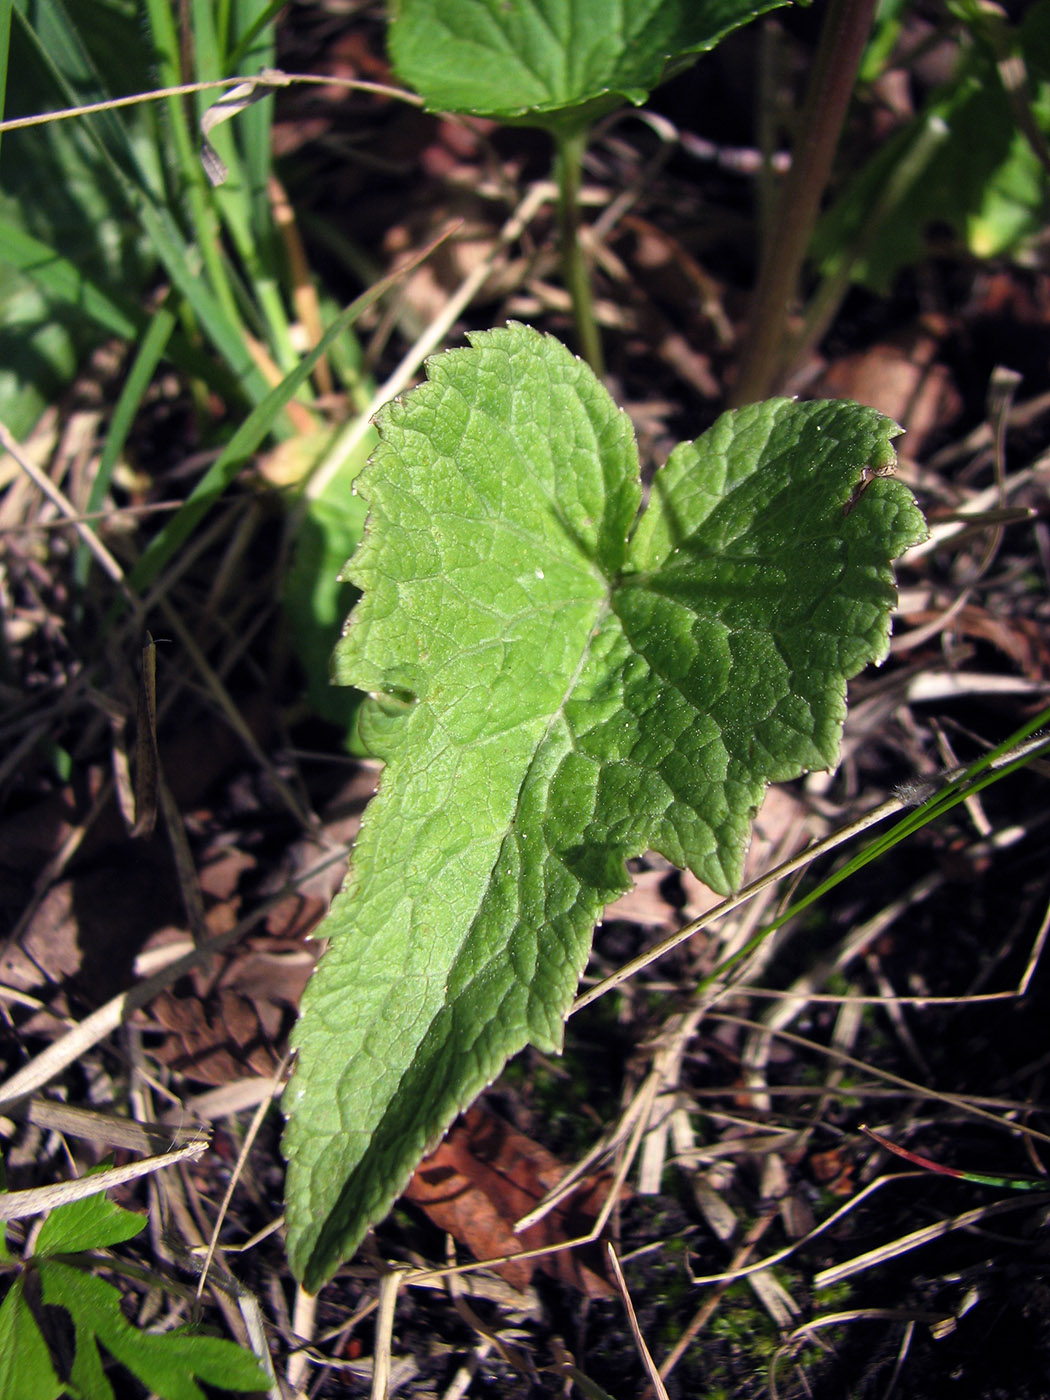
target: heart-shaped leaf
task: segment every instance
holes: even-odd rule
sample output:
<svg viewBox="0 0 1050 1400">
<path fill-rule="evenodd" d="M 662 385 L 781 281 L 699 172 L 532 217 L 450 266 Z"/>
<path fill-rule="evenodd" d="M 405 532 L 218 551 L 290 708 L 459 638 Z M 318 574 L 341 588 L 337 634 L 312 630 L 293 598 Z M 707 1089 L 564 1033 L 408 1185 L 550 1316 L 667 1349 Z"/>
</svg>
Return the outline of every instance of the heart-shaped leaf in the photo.
<svg viewBox="0 0 1050 1400">
<path fill-rule="evenodd" d="M 321 930 L 331 943 L 306 991 L 294 1040 L 300 1054 L 286 1105 L 288 1251 L 296 1273 L 315 1290 L 387 1210 L 426 1150 L 523 1045 L 557 1052 L 598 913 L 628 886 L 625 860 L 653 847 L 721 892 L 738 884 L 752 819 L 767 784 L 836 763 L 848 678 L 886 653 L 895 592 L 890 560 L 924 535 L 924 523 L 907 488 L 888 477 L 896 425 L 855 403 L 771 401 L 726 414 L 696 442 L 679 445 L 654 480 L 647 510 L 636 520 L 642 493 L 632 427 L 590 370 L 554 339 L 514 326 L 470 336 L 471 348 L 434 357 L 426 383 L 380 413 L 380 445 L 357 484 L 370 509 L 364 540 L 346 573 L 363 593 L 335 658 L 338 678 L 369 693 L 361 733 L 388 766 L 362 826 L 349 879 Z"/>
</svg>

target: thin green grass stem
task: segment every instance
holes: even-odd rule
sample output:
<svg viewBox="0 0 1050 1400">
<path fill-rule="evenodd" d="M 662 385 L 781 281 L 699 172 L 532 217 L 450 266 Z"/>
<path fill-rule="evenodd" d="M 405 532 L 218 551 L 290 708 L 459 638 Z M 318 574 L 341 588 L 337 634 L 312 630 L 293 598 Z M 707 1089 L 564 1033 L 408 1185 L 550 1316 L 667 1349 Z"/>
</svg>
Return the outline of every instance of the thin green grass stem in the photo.
<svg viewBox="0 0 1050 1400">
<path fill-rule="evenodd" d="M 697 995 L 725 980 L 726 976 L 756 953 L 769 936 L 856 872 L 879 858 L 922 827 L 939 818 L 955 806 L 1050 750 L 1050 734 L 1040 733 L 1050 722 L 1049 706 L 998 745 L 955 776 L 942 787 L 802 897 L 789 905 L 776 919 L 760 928 L 747 942 L 719 964 L 696 985 Z M 800 853 L 664 940 L 579 996 L 569 1012 L 570 1017 L 650 964 L 692 938 L 696 933 L 775 882 L 803 868 L 817 856 L 900 811 L 907 802 L 899 794 L 848 828 L 845 836 L 829 838 L 815 850 Z"/>
<path fill-rule="evenodd" d="M 5 264 L 37 279 L 54 300 L 76 306 L 107 332 L 123 339 L 133 340 L 141 333 L 145 320 L 140 308 L 130 299 L 115 295 L 89 278 L 76 263 L 62 256 L 54 248 L 30 235 L 10 219 L 0 216 L 0 244 Z"/>
<path fill-rule="evenodd" d="M 241 113 L 237 123 L 238 140 L 249 176 L 247 196 L 251 211 L 251 224 L 257 244 L 267 265 L 276 271 L 284 265 L 273 260 L 281 254 L 281 242 L 275 230 L 270 201 L 269 183 L 274 164 L 272 134 L 274 103 L 260 101 L 252 104 Z M 275 27 L 266 24 L 275 17 L 275 7 L 260 0 L 236 0 L 234 19 L 228 41 L 225 61 L 227 74 L 240 74 L 246 62 L 249 72 L 259 72 L 265 68 L 274 68 L 277 63 Z M 244 42 L 233 43 L 243 31 L 250 37 Z"/>
<path fill-rule="evenodd" d="M 586 149 L 587 135 L 585 131 L 568 134 L 556 133 L 555 177 L 558 190 L 558 220 L 560 249 L 564 280 L 570 296 L 580 351 L 583 357 L 600 379 L 605 374 L 600 334 L 595 315 L 591 282 L 586 260 L 580 241 L 580 199 L 583 158 Z"/>
<path fill-rule="evenodd" d="M 887 832 L 878 836 L 849 861 L 800 898 L 794 901 L 774 920 L 760 929 L 748 942 L 720 964 L 697 985 L 700 990 L 720 981 L 726 973 L 747 960 L 770 935 L 861 869 L 879 859 L 918 830 L 941 817 L 954 807 L 1027 764 L 1050 748 L 1050 735 L 1033 745 L 1025 742 L 1050 720 L 1050 707 L 998 746 L 970 765 L 952 782 L 914 810 L 909 812 Z M 1017 755 L 1001 765 L 996 761 L 1017 749 Z"/>
<path fill-rule="evenodd" d="M 264 112 L 261 101 L 237 116 L 238 137 L 251 125 L 256 136 L 243 159 L 239 140 L 235 140 L 231 123 L 215 127 L 208 137 L 230 172 L 223 187 L 210 191 L 210 195 L 250 283 L 256 306 L 261 313 L 268 345 L 279 368 L 287 374 L 299 363 L 275 269 L 267 264 L 267 254 L 273 254 L 273 241 L 265 235 L 273 231 L 265 192 L 270 168 L 269 139 L 269 113 L 272 109 L 272 95 Z M 191 12 L 197 78 L 202 81 L 217 81 L 229 76 L 229 62 L 227 54 L 230 25 L 229 5 L 216 8 L 212 0 L 194 0 Z M 259 41 L 247 64 L 249 71 L 258 71 L 272 59 L 271 48 Z M 200 163 L 194 154 L 194 174 L 206 202 L 210 197 L 200 178 Z M 197 113 L 201 116 L 214 95 L 197 94 Z"/>
<path fill-rule="evenodd" d="M 131 591 L 140 592 L 151 584 L 160 571 L 182 546 L 269 433 L 285 406 L 312 372 L 317 362 L 339 338 L 345 335 L 361 314 L 381 298 L 402 274 L 396 273 L 382 279 L 359 296 L 334 319 L 319 342 L 303 357 L 297 367 L 258 404 L 240 425 L 216 460 L 196 485 L 175 516 L 151 542 L 129 575 L 128 586 Z"/>
<path fill-rule="evenodd" d="M 13 0 L 0 0 L 0 115 L 5 111 L 6 87 L 10 47 L 10 35 Z"/>
<path fill-rule="evenodd" d="M 181 97 L 169 96 L 165 100 L 178 174 L 185 191 L 188 207 L 210 286 L 231 329 L 243 332 L 243 326 L 222 259 L 218 241 L 216 215 L 207 198 L 204 173 L 192 139 Z M 183 81 L 179 57 L 179 45 L 173 9 L 168 0 L 146 0 L 149 25 L 157 57 L 158 75 L 163 86 L 172 88 Z"/>
<path fill-rule="evenodd" d="M 253 19 L 245 32 L 238 40 L 229 57 L 230 72 L 240 73 L 240 65 L 246 54 L 251 51 L 257 37 L 287 4 L 287 0 L 270 0 Z"/>
<path fill-rule="evenodd" d="M 221 36 L 224 52 L 228 49 L 230 36 L 232 31 L 231 22 L 231 0 L 210 0 L 206 1 L 213 9 L 216 16 L 216 31 Z"/>
<path fill-rule="evenodd" d="M 142 401 L 176 326 L 176 318 L 168 308 L 161 307 L 151 319 L 115 406 L 105 444 L 86 504 L 85 513 L 90 515 L 100 510 L 108 492 L 114 470 Z M 92 553 L 82 541 L 78 546 L 74 562 L 74 579 L 80 590 L 87 583 Z"/>
<path fill-rule="evenodd" d="M 184 315 L 195 319 L 196 325 L 186 325 L 189 345 L 197 344 L 201 329 L 218 352 L 243 395 L 256 405 L 266 398 L 270 388 L 248 351 L 244 329 L 239 316 L 232 320 L 200 271 L 200 259 L 207 247 L 198 252 L 186 236 L 138 158 L 125 126 L 112 111 L 101 111 L 84 121 L 84 128 L 173 283 L 187 303 Z M 83 97 L 103 96 L 106 87 L 81 39 L 58 0 L 53 1 L 45 40 L 18 8 L 14 11 L 68 106 L 77 107 Z M 294 432 L 294 425 L 284 415 L 273 430 L 285 438 Z M 52 249 L 39 267 L 46 270 L 58 257 Z M 160 4 L 159 23 L 164 23 L 164 0 L 149 0 L 154 9 Z M 181 109 L 177 109 L 187 141 L 189 133 Z M 220 266 L 220 276 L 232 300 L 228 279 Z M 137 325 L 142 318 L 136 309 L 129 318 Z M 195 179 L 204 172 L 191 164 Z M 174 33 L 170 13 L 167 17 L 168 30 Z M 211 243 L 211 251 L 218 256 L 217 244 Z"/>
</svg>

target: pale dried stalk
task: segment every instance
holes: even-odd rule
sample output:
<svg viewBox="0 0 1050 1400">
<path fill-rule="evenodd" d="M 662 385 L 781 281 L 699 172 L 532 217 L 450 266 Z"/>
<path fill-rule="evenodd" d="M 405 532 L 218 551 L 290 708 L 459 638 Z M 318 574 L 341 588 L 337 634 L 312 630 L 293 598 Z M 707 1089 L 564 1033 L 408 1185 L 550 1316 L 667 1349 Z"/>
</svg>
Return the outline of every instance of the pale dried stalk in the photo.
<svg viewBox="0 0 1050 1400">
<path fill-rule="evenodd" d="M 202 1137 L 179 1149 L 118 1168 L 112 1168 L 75 1180 L 26 1190 L 0 1193 L 0 1221 L 14 1220 L 33 1215 L 98 1194 L 142 1177 L 189 1158 L 197 1160 L 208 1147 L 208 1138 Z"/>
</svg>

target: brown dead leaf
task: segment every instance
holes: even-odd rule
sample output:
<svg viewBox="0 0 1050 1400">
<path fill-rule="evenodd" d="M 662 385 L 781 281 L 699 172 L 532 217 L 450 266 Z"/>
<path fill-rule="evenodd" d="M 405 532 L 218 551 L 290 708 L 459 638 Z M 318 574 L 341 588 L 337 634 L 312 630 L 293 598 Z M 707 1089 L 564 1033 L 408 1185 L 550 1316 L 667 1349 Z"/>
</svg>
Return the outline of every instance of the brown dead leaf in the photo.
<svg viewBox="0 0 1050 1400">
<path fill-rule="evenodd" d="M 262 1076 L 273 1074 L 280 1059 L 275 1042 L 280 1029 L 280 1015 L 272 1003 L 256 1002 L 229 991 L 220 991 L 206 1003 L 195 997 L 179 997 L 165 991 L 151 1006 L 153 1020 L 171 1035 L 152 1052 L 162 1062 L 195 1082 L 217 1086 L 244 1076 L 248 1069 Z"/>
<path fill-rule="evenodd" d="M 816 396 L 852 399 L 886 414 L 908 431 L 907 454 L 913 458 L 920 456 L 924 440 L 931 432 L 942 429 L 960 413 L 962 400 L 947 366 L 939 360 L 944 328 L 935 324 L 911 326 L 897 337 L 835 360 L 824 372 L 812 390 Z"/>
<path fill-rule="evenodd" d="M 837 1147 L 826 1151 L 811 1153 L 809 1159 L 810 1165 L 814 1178 L 835 1196 L 848 1196 L 855 1190 L 854 1171 L 853 1165 L 843 1150 Z"/>
<path fill-rule="evenodd" d="M 568 1200 L 525 1231 L 515 1234 L 513 1224 L 536 1206 L 565 1173 L 566 1167 L 532 1139 L 476 1105 L 458 1120 L 439 1147 L 421 1163 L 403 1195 L 423 1209 L 432 1222 L 467 1248 L 479 1260 L 556 1246 L 589 1233 L 611 1184 L 608 1174 L 588 1177 Z M 616 1296 L 606 1279 L 600 1250 L 594 1244 L 576 1249 L 564 1249 L 537 1259 L 509 1261 L 496 1269 L 514 1288 L 525 1290 L 536 1268 L 594 1298 Z"/>
<path fill-rule="evenodd" d="M 952 632 L 988 642 L 1011 660 L 1028 679 L 1042 682 L 1050 673 L 1050 646 L 1044 629 L 1029 618 L 996 616 L 980 606 L 968 605 L 952 613 L 949 625 Z M 908 617 L 909 624 L 919 627 L 936 620 L 943 614 L 932 610 L 921 610 Z"/>
<path fill-rule="evenodd" d="M 633 887 L 607 907 L 603 915 L 603 921 L 617 919 L 656 929 L 677 927 L 680 922 L 678 910 L 665 895 L 664 888 L 670 872 L 666 869 L 641 870 L 633 876 Z"/>
<path fill-rule="evenodd" d="M 196 969 L 177 988 L 163 992 L 149 1005 L 151 1026 L 169 1033 L 152 1051 L 158 1060 L 195 1082 L 220 1086 L 251 1072 L 272 1076 L 283 1054 L 285 1031 L 314 965 L 314 955 L 293 940 L 264 939 L 242 946 L 220 961 L 220 972 L 209 977 L 204 969 Z"/>
</svg>

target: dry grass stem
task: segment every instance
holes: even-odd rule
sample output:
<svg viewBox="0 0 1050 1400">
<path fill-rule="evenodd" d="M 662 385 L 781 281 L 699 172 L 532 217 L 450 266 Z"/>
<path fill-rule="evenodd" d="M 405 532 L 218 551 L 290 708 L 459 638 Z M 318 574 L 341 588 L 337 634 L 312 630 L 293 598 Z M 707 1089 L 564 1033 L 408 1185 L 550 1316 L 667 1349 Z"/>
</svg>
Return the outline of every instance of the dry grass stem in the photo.
<svg viewBox="0 0 1050 1400">
<path fill-rule="evenodd" d="M 1018 1210 L 1050 1203 L 1050 1191 L 1043 1193 L 1035 1193 L 982 1206 L 948 1219 L 912 1232 L 891 1242 L 884 1244 L 842 1263 L 820 1271 L 813 1278 L 814 1287 L 819 1289 L 833 1286 L 859 1273 L 941 1238 L 952 1231 L 980 1226 L 989 1219 Z"/>
<path fill-rule="evenodd" d="M 637 1350 L 654 1391 L 659 1400 L 670 1400 L 661 1375 L 654 1362 L 638 1323 L 637 1316 L 623 1274 L 615 1248 L 611 1242 L 606 1245 L 607 1255 L 626 1310 L 631 1331 Z"/>
<path fill-rule="evenodd" d="M 0 1220 L 9 1221 L 39 1214 L 74 1201 L 81 1200 L 143 1177 L 185 1160 L 199 1160 L 208 1146 L 208 1137 L 201 1137 L 196 1140 L 172 1151 L 120 1167 L 107 1168 L 88 1177 L 47 1186 L 0 1193 Z"/>
<path fill-rule="evenodd" d="M 404 101 L 408 105 L 419 107 L 423 104 L 418 96 L 403 89 L 384 84 L 329 75 L 305 74 L 289 74 L 276 69 L 266 69 L 254 75 L 232 77 L 210 81 L 183 84 L 43 113 L 0 121 L 0 133 L 22 129 L 139 105 L 174 97 L 191 96 L 201 92 L 242 88 L 263 90 L 299 84 L 308 84 L 339 87 L 346 89 L 370 92 Z"/>
<path fill-rule="evenodd" d="M 261 1101 L 248 1127 L 216 1216 L 214 1227 L 208 1241 L 197 1289 L 198 1297 L 202 1294 L 211 1264 L 217 1250 L 219 1237 L 231 1202 L 264 1119 L 274 1100 L 279 1094 L 288 1068 L 290 1054 L 286 1053 L 271 1080 L 269 1096 Z"/>
</svg>

